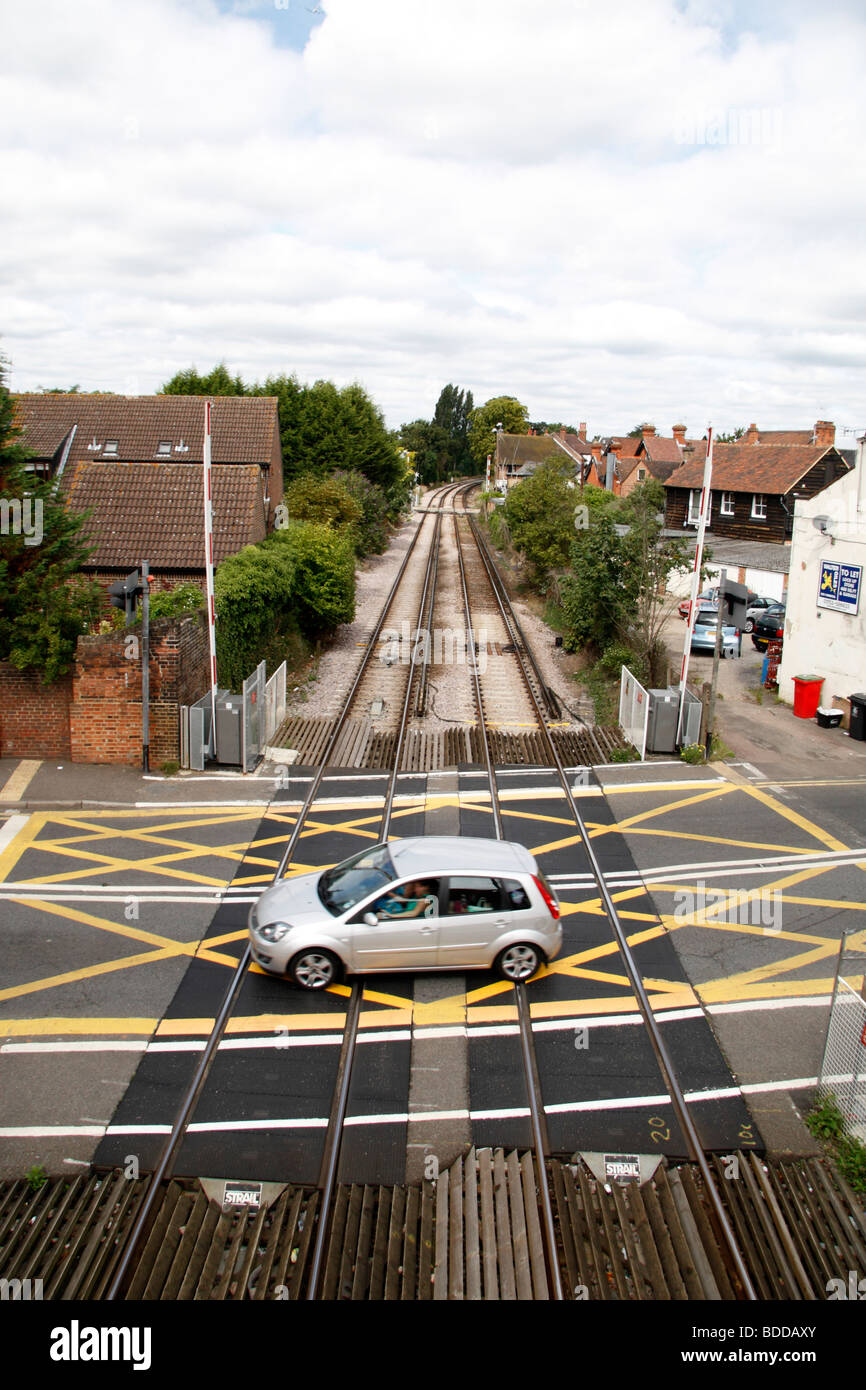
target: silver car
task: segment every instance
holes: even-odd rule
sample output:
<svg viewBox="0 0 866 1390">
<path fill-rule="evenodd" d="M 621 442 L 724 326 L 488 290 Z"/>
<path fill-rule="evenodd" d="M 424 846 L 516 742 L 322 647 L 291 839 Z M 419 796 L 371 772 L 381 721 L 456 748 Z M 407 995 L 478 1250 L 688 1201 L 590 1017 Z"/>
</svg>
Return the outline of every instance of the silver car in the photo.
<svg viewBox="0 0 866 1390">
<path fill-rule="evenodd" d="M 559 902 L 532 855 L 518 843 L 459 837 L 415 837 L 370 847 L 331 869 L 280 879 L 264 892 L 248 916 L 253 959 L 268 972 L 287 975 L 302 988 L 322 990 L 346 974 L 496 968 L 510 981 L 526 980 L 561 950 L 562 936 Z"/>
</svg>

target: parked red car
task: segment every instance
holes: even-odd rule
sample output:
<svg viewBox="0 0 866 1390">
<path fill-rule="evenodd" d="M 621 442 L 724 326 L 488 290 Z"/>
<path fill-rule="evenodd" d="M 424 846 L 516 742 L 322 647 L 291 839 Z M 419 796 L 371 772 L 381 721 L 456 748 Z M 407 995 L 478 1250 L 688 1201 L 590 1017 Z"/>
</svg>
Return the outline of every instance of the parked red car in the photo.
<svg viewBox="0 0 866 1390">
<path fill-rule="evenodd" d="M 705 590 L 697 596 L 697 605 L 699 609 L 703 606 L 712 605 L 717 603 L 718 593 L 718 587 Z M 678 608 L 679 615 L 682 619 L 687 621 L 689 617 L 690 603 L 690 599 L 686 598 L 679 603 Z"/>
</svg>

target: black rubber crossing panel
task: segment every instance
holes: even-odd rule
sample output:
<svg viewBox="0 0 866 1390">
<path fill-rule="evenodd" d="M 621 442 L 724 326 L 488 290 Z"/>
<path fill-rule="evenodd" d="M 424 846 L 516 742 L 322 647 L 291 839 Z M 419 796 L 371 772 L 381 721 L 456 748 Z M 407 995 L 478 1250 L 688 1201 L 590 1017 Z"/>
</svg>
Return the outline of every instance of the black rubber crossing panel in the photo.
<svg viewBox="0 0 866 1390">
<path fill-rule="evenodd" d="M 551 973 L 527 986 L 531 1005 L 556 1005 L 557 1017 L 536 1018 L 535 1046 L 553 1153 L 608 1149 L 688 1157 L 688 1148 L 667 1099 L 641 1104 L 641 1098 L 666 1097 L 666 1090 L 650 1038 L 642 1022 L 617 1022 L 617 1011 L 633 1015 L 638 1011 L 606 914 L 598 910 L 598 891 L 594 888 L 558 891 L 563 904 L 578 910 L 563 913 L 563 946 L 556 964 L 576 955 L 576 966 L 587 974 Z M 667 1020 L 660 1024 L 683 1092 L 736 1091 L 735 1095 L 691 1103 L 690 1111 L 703 1147 L 721 1152 L 763 1145 L 747 1106 L 739 1093 L 705 1015 Z M 470 1091 L 474 1141 L 477 1146 L 518 1146 L 528 1142 L 528 1119 L 506 1113 L 528 1105 L 518 1037 L 492 1023 L 470 1027 Z M 689 986 L 672 937 L 662 931 L 631 946 L 642 979 Z M 533 850 L 569 836 L 569 826 L 552 826 L 550 821 L 511 818 L 506 834 Z M 656 912 L 651 897 L 638 886 L 616 905 L 628 936 L 653 928 Z M 547 874 L 584 874 L 590 869 L 582 843 L 540 852 L 539 861 Z M 621 835 L 599 835 L 592 845 L 605 874 L 634 871 L 635 863 Z M 587 828 L 614 824 L 614 814 L 606 798 L 586 798 L 578 805 Z M 461 833 L 482 835 L 486 812 L 467 806 L 461 810 Z M 535 816 L 564 815 L 565 804 L 534 799 L 528 786 L 526 805 Z M 539 1024 L 563 1019 L 561 1006 L 573 1000 L 576 1024 L 541 1028 Z M 612 1001 L 599 1007 L 605 1023 L 594 1022 L 585 1000 Z M 485 1005 L 506 1005 L 512 997 L 504 993 L 484 1000 Z M 597 1106 L 599 1102 L 612 1102 L 611 1108 L 568 1109 L 564 1107 Z M 648 994 L 659 995 L 663 987 L 649 985 Z M 478 974 L 481 983 L 494 977 Z M 581 902 L 593 910 L 580 911 Z"/>
<path fill-rule="evenodd" d="M 251 969 L 245 977 L 234 1012 L 235 1020 L 250 1020 L 245 1030 L 227 1032 L 178 1153 L 174 1171 L 177 1176 L 210 1176 L 317 1183 L 336 1076 L 348 997 L 346 992 L 310 993 L 285 980 Z M 197 1033 L 165 1034 L 144 1055 L 94 1158 L 97 1167 L 124 1165 L 130 1153 L 137 1155 L 142 1173 L 154 1169 L 165 1142 L 165 1134 L 117 1134 L 117 1126 L 172 1127 L 201 1056 L 201 1050 L 170 1050 L 190 1041 L 206 1042 L 205 1024 Z M 360 798 L 384 794 L 386 780 L 356 777 L 346 780 L 324 779 L 319 796 L 340 798 L 341 806 L 312 806 L 307 835 L 300 836 L 292 862 L 317 868 L 334 863 L 376 842 L 382 807 Z M 408 1109 L 409 1043 L 395 1041 L 360 1045 L 350 1099 L 349 1115 L 405 1114 Z M 351 1126 L 346 1147 L 347 1181 L 392 1183 L 403 1180 L 406 1123 Z M 267 871 L 259 861 L 273 859 L 275 869 L 295 820 L 286 821 L 280 806 L 298 799 L 302 778 L 276 796 L 272 809 L 259 823 L 232 883 L 256 893 L 268 885 Z M 229 966 L 193 958 L 167 1010 L 165 1020 L 211 1020 L 218 1013 L 231 977 Z M 240 957 L 246 945 L 248 905 L 228 902 L 218 908 L 208 928 L 205 940 L 237 934 L 237 941 L 219 942 L 220 955 Z M 396 809 L 392 836 L 423 834 L 423 807 Z M 367 989 L 410 999 L 409 976 L 369 977 Z M 380 1013 L 386 1029 L 395 1007 L 366 998 L 365 1015 Z M 418 793 L 420 778 L 400 776 L 397 793 Z M 361 819 L 372 834 L 352 835 L 345 822 Z M 274 1017 L 290 1020 L 291 1027 L 273 1026 Z M 306 1030 L 303 1019 L 316 1015 L 315 1026 Z M 345 808 L 355 796 L 358 809 Z"/>
</svg>

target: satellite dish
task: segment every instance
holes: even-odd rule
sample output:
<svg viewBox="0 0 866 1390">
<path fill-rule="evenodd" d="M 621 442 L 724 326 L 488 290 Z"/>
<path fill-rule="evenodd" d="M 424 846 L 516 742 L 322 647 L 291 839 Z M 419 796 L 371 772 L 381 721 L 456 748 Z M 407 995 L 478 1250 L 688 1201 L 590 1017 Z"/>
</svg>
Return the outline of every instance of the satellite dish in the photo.
<svg viewBox="0 0 866 1390">
<path fill-rule="evenodd" d="M 826 516 L 820 515 L 812 518 L 812 526 L 823 535 L 828 533 L 830 522 L 830 518 Z"/>
</svg>

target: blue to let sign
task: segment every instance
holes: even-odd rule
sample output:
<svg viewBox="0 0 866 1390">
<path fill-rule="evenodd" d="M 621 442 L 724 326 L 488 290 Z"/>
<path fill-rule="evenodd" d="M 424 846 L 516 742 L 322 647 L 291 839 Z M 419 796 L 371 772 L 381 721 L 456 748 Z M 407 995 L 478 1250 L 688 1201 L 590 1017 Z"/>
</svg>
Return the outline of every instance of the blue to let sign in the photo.
<svg viewBox="0 0 866 1390">
<path fill-rule="evenodd" d="M 821 561 L 818 601 L 817 606 L 854 615 L 858 614 L 862 572 L 863 567 L 830 561 Z"/>
</svg>

